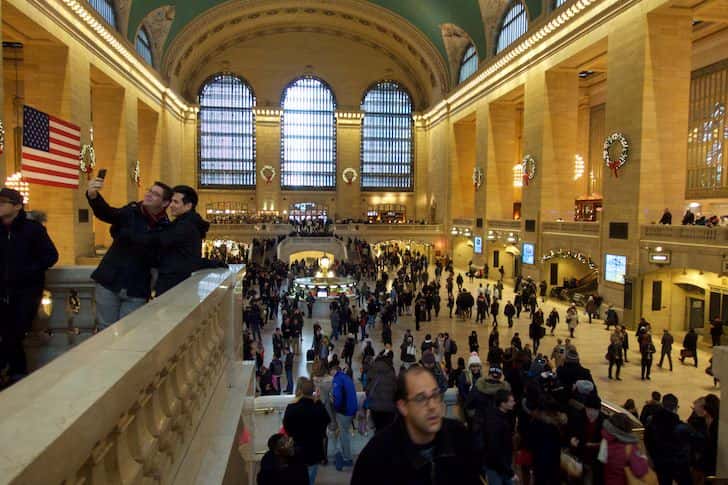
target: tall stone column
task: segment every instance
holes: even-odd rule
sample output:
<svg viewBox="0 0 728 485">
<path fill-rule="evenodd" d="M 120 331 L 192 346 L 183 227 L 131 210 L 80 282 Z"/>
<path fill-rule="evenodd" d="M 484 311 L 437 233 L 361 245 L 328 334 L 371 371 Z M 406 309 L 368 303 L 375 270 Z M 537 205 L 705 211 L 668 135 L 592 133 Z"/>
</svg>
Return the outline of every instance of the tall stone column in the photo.
<svg viewBox="0 0 728 485">
<path fill-rule="evenodd" d="M 81 143 L 89 143 L 90 109 L 90 67 L 86 53 L 57 44 L 30 44 L 25 47 L 24 80 L 25 104 L 79 125 L 81 129 Z M 90 222 L 79 222 L 79 209 L 88 209 L 84 194 L 85 178 L 82 178 L 80 190 L 65 189 L 33 184 L 30 191 L 32 209 L 46 212 L 48 219 L 47 228 L 60 254 L 59 264 L 75 264 L 77 257 L 90 255 L 92 251 L 92 230 Z"/>
<path fill-rule="evenodd" d="M 639 225 L 655 221 L 664 207 L 678 207 L 684 199 L 685 185 L 685 170 L 691 65 L 691 19 L 689 15 L 653 13 L 644 14 L 643 10 L 633 9 L 610 24 L 608 43 L 608 85 L 606 109 L 606 134 L 617 132 L 624 134 L 630 145 L 629 160 L 616 176 L 605 170 L 603 183 L 604 201 L 602 237 L 604 252 L 627 256 L 627 276 L 639 278 Z M 608 302 L 623 306 L 624 285 L 601 281 L 600 290 Z M 638 279 L 634 282 L 634 308 L 625 311 L 625 321 L 632 323 L 640 317 L 640 300 Z M 627 223 L 627 238 L 610 237 L 610 226 Z"/>
<path fill-rule="evenodd" d="M 541 213 L 543 220 L 554 220 L 560 217 L 567 221 L 572 220 L 574 212 L 574 199 L 581 194 L 574 180 L 574 159 L 577 152 L 578 125 L 579 85 L 578 73 L 573 70 L 548 70 L 545 77 L 545 103 L 543 140 L 539 178 L 542 183 L 541 202 Z"/>
<path fill-rule="evenodd" d="M 248 208 L 252 210 L 268 210 L 272 207 L 282 212 L 288 209 L 288 201 L 282 201 L 281 182 L 281 169 L 280 165 L 281 151 L 281 114 L 276 110 L 271 114 L 263 112 L 267 110 L 259 110 L 256 114 L 256 145 L 257 171 L 256 196 L 257 208 Z M 276 176 L 270 183 L 266 183 L 260 173 L 264 165 L 270 165 L 276 170 Z"/>
</svg>

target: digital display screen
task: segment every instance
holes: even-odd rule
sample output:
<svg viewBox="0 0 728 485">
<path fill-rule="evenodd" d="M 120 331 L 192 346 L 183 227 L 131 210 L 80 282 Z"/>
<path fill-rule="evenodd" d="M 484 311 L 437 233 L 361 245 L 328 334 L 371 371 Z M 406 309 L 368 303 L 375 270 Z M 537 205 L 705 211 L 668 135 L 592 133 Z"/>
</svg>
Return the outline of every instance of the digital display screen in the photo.
<svg viewBox="0 0 728 485">
<path fill-rule="evenodd" d="M 615 282 L 615 283 L 624 284 L 624 277 L 626 273 L 627 265 L 627 257 L 622 255 L 606 254 L 605 257 L 605 264 L 604 277 L 606 281 Z"/>
<path fill-rule="evenodd" d="M 328 290 L 326 289 L 318 289 L 317 292 L 317 297 L 320 298 L 324 298 L 328 296 Z"/>
<path fill-rule="evenodd" d="M 535 261 L 535 249 L 534 244 L 530 243 L 522 243 L 522 263 L 524 264 L 533 265 Z"/>
<path fill-rule="evenodd" d="M 474 236 L 474 253 L 477 254 L 482 254 L 483 249 L 482 244 L 482 237 L 478 236 Z"/>
</svg>

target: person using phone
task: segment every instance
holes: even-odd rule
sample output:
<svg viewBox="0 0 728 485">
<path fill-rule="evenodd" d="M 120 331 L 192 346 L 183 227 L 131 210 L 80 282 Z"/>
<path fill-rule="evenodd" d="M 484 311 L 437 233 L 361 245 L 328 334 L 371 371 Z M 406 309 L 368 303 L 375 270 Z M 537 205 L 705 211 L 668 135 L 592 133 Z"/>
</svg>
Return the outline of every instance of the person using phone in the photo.
<svg viewBox="0 0 728 485">
<path fill-rule="evenodd" d="M 206 267 L 212 267 L 213 263 L 203 261 L 201 256 L 202 250 L 202 242 L 210 226 L 195 210 L 198 202 L 198 194 L 191 186 L 179 185 L 172 188 L 173 195 L 169 207 L 170 213 L 174 220 L 159 231 L 141 232 L 128 228 L 122 229 L 121 239 L 128 238 L 137 244 L 145 246 L 158 252 L 158 261 L 155 265 L 158 269 L 158 277 L 154 288 L 157 297 L 190 276 L 193 271 Z"/>
<path fill-rule="evenodd" d="M 100 194 L 104 184 L 104 178 L 98 177 L 89 183 L 86 193 L 87 199 L 94 214 L 98 219 L 111 225 L 110 232 L 113 238 L 113 242 L 97 268 L 91 276 L 95 283 L 96 318 L 98 329 L 104 329 L 145 304 L 151 296 L 151 282 L 150 271 L 156 260 L 156 254 L 147 247 L 128 238 L 118 237 L 124 232 L 139 234 L 161 231 L 169 222 L 166 212 L 172 198 L 172 189 L 164 183 L 157 181 L 148 188 L 142 201 L 131 202 L 120 208 L 110 206 Z M 106 175 L 103 169 L 98 175 Z"/>
</svg>

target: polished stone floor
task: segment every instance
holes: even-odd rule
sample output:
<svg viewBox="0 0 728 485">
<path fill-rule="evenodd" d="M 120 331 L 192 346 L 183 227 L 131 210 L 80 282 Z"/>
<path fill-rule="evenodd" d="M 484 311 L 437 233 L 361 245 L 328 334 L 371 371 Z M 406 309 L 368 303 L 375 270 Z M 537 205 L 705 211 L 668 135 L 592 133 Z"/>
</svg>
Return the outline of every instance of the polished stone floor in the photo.
<svg viewBox="0 0 728 485">
<path fill-rule="evenodd" d="M 698 397 L 717 390 L 713 385 L 713 379 L 705 373 L 711 353 L 708 347 L 701 344 L 699 351 L 699 364 L 697 368 L 691 364 L 681 364 L 677 358 L 684 333 L 674 332 L 675 344 L 673 350 L 673 372 L 669 371 L 666 360 L 663 368 L 657 367 L 658 359 L 654 362 L 650 381 L 640 379 L 640 357 L 635 344 L 634 332 L 630 330 L 630 341 L 629 362 L 622 368 L 622 381 L 608 380 L 607 375 L 608 365 L 604 358 L 609 336 L 600 319 L 589 325 L 584 313 L 580 313 L 580 322 L 573 341 L 579 353 L 582 365 L 590 368 L 602 398 L 621 406 L 628 398 L 634 399 L 639 411 L 654 389 L 663 393 L 673 392 L 680 401 L 680 414 L 684 419 L 690 414 L 692 402 Z M 417 348 L 428 333 L 434 338 L 438 332 L 447 332 L 454 337 L 458 345 L 458 357 L 468 357 L 468 337 L 473 329 L 477 331 L 481 348 L 481 358 L 485 360 L 485 352 L 491 327 L 490 323 L 483 325 L 474 324 L 474 319 L 464 321 L 449 317 L 445 305 L 438 318 L 422 323 L 420 332 L 415 332 L 414 317 L 402 316 L 393 328 L 393 338 L 396 369 L 399 365 L 399 344 L 405 329 L 409 327 L 415 334 Z M 555 306 L 561 315 L 561 322 L 557 327 L 555 336 L 546 336 L 541 343 L 541 351 L 549 355 L 558 337 L 565 338 L 569 335 L 564 319 L 566 306 L 563 302 L 547 299 L 543 306 L 545 315 Z M 501 347 L 509 343 L 514 332 L 519 332 L 524 344 L 528 341 L 528 314 L 523 313 L 512 329 L 508 329 L 505 317 L 499 316 L 499 327 Z M 306 319 L 302 349 L 311 347 L 313 322 L 319 321 L 326 332 L 331 332 L 328 320 Z M 272 340 L 270 336 L 274 328 L 272 321 L 264 328 L 265 357 L 266 365 L 272 355 Z M 297 356 L 294 371 L 295 376 L 308 375 L 309 371 L 303 356 Z M 381 330 L 378 325 L 372 336 L 376 353 L 383 348 L 380 338 Z M 361 359 L 361 345 L 358 343 L 353 366 L 357 377 Z M 466 277 L 465 287 L 474 292 L 481 283 L 485 286 L 486 280 L 476 280 L 471 284 Z M 513 299 L 512 286 L 507 283 L 504 292 L 504 300 Z M 343 338 L 336 345 L 335 352 L 340 353 L 343 346 Z M 657 332 L 655 343 L 659 353 L 659 339 L 662 332 Z M 443 280 L 441 295 L 446 303 L 446 292 Z M 458 361 L 453 356 L 453 365 Z"/>
<path fill-rule="evenodd" d="M 679 413 L 684 420 L 690 414 L 692 402 L 697 398 L 711 392 L 719 392 L 714 386 L 712 378 L 704 373 L 711 353 L 709 348 L 701 343 L 699 351 L 699 367 L 681 363 L 677 359 L 684 332 L 674 332 L 675 342 L 673 353 L 674 370 L 670 372 L 665 361 L 665 368 L 658 368 L 655 360 L 650 381 L 640 380 L 640 356 L 636 349 L 634 332 L 630 330 L 630 342 L 629 361 L 622 369 L 622 381 L 608 380 L 607 375 L 608 365 L 604 358 L 609 336 L 601 320 L 595 320 L 591 325 L 580 310 L 580 322 L 573 341 L 577 348 L 582 364 L 590 369 L 602 398 L 615 404 L 622 405 L 629 398 L 633 398 L 639 411 L 654 389 L 663 393 L 673 392 L 678 398 L 680 403 Z M 415 332 L 414 317 L 402 316 L 393 328 L 393 338 L 396 368 L 400 367 L 399 344 L 405 329 L 409 328 L 414 334 L 418 348 L 428 332 L 433 338 L 440 332 L 447 332 L 454 337 L 458 345 L 458 355 L 453 357 L 453 364 L 457 363 L 457 357 L 468 357 L 468 337 L 473 329 L 477 331 L 483 360 L 491 328 L 490 322 L 485 325 L 474 324 L 474 319 L 464 321 L 448 317 L 447 308 L 443 305 L 444 311 L 436 318 L 422 324 L 420 332 Z M 541 342 L 541 352 L 550 354 L 557 338 L 567 338 L 569 333 L 564 321 L 566 306 L 563 302 L 547 298 L 542 308 L 546 314 L 555 306 L 562 318 L 553 337 L 548 335 Z M 528 341 L 528 313 L 522 313 L 522 319 L 517 319 L 513 328 L 508 330 L 506 317 L 498 317 L 501 347 L 509 343 L 514 332 L 519 332 L 524 344 Z M 338 473 L 333 466 L 321 466 L 316 481 L 317 485 L 336 485 L 349 483 L 351 468 Z M 311 347 L 313 323 L 319 321 L 327 334 L 331 331 L 328 320 L 306 319 L 301 350 Z M 266 366 L 272 355 L 272 333 L 275 327 L 271 322 L 263 330 Z M 306 364 L 304 356 L 297 356 L 293 376 L 309 375 L 310 367 Z M 383 347 L 380 339 L 381 329 L 378 325 L 373 334 L 374 349 L 378 353 Z M 491 280 L 479 280 L 469 283 L 466 278 L 465 287 L 474 292 L 480 284 L 495 283 Z M 358 343 L 353 365 L 357 377 L 361 361 L 361 344 Z M 507 282 L 503 297 L 505 301 L 513 298 L 512 285 Z M 336 345 L 335 353 L 340 353 L 344 345 L 341 338 Z M 446 303 L 446 292 L 443 278 L 441 295 Z M 659 353 L 659 334 L 655 338 Z M 362 388 L 357 381 L 357 389 Z"/>
</svg>

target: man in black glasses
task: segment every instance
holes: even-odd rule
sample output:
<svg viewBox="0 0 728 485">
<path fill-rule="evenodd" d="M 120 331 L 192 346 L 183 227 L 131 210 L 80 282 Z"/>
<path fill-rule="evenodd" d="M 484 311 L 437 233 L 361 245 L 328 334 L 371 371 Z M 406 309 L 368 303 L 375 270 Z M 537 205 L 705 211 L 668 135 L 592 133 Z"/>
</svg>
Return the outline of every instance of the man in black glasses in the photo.
<svg viewBox="0 0 728 485">
<path fill-rule="evenodd" d="M 444 411 L 443 396 L 431 372 L 419 366 L 413 366 L 399 374 L 395 399 L 400 418 L 371 439 L 359 456 L 354 469 L 351 485 L 383 485 L 407 483 L 449 485 L 461 485 L 480 484 L 479 473 L 481 466 L 480 457 L 473 454 L 471 445 L 472 441 L 463 425 L 458 421 L 443 417 Z"/>
</svg>

